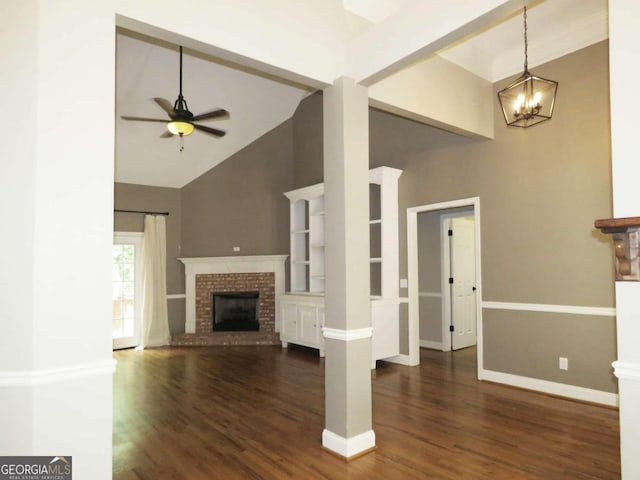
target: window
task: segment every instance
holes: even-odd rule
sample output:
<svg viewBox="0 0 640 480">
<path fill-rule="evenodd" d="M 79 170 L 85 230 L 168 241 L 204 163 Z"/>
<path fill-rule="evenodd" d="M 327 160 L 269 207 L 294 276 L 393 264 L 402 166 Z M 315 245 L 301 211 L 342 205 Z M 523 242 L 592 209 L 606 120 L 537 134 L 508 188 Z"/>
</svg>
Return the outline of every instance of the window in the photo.
<svg viewBox="0 0 640 480">
<path fill-rule="evenodd" d="M 140 335 L 141 289 L 141 261 L 142 233 L 127 233 L 119 232 L 115 234 L 112 255 L 112 330 L 113 348 L 126 348 L 136 346 L 139 342 Z"/>
</svg>

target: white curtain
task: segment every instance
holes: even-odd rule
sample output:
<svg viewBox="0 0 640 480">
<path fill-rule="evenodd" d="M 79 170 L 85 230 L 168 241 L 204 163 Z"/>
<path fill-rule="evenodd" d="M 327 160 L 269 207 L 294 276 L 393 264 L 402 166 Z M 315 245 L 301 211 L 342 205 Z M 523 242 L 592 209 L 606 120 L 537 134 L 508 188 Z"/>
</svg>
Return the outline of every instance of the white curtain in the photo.
<svg viewBox="0 0 640 480">
<path fill-rule="evenodd" d="M 168 345 L 170 341 L 170 333 L 168 323 L 166 284 L 166 225 L 164 216 L 145 215 L 142 272 L 142 320 L 143 328 L 141 344 L 142 348 Z"/>
</svg>

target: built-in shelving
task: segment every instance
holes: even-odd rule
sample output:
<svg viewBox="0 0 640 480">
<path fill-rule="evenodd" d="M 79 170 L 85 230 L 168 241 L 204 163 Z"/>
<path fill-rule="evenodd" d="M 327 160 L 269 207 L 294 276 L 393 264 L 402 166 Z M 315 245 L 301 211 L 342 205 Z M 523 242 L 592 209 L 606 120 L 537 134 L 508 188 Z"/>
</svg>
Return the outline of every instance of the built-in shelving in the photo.
<svg viewBox="0 0 640 480">
<path fill-rule="evenodd" d="M 290 343 L 298 343 L 324 350 L 324 340 L 320 331 L 324 323 L 325 259 L 325 211 L 324 184 L 319 184 L 284 193 L 290 201 L 291 215 L 291 258 L 290 279 L 291 291 L 283 296 L 283 317 L 287 326 L 281 333 L 283 347 Z M 381 167 L 370 170 L 369 202 L 370 208 L 369 216 L 370 242 L 369 246 L 371 313 L 373 331 L 372 344 L 372 363 L 379 359 L 397 355 L 399 350 L 399 275 L 398 228 L 398 179 L 403 171 L 387 167 Z"/>
</svg>

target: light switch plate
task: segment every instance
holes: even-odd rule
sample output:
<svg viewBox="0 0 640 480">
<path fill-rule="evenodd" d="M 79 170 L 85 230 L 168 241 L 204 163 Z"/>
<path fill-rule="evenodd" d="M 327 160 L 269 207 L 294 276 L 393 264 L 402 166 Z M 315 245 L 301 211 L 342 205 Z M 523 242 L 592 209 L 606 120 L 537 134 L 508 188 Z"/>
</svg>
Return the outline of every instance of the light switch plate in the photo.
<svg viewBox="0 0 640 480">
<path fill-rule="evenodd" d="M 562 370 L 568 370 L 568 358 L 564 357 L 559 357 L 559 368 Z"/>
<path fill-rule="evenodd" d="M 400 288 L 408 288 L 408 279 L 400 279 Z"/>
</svg>

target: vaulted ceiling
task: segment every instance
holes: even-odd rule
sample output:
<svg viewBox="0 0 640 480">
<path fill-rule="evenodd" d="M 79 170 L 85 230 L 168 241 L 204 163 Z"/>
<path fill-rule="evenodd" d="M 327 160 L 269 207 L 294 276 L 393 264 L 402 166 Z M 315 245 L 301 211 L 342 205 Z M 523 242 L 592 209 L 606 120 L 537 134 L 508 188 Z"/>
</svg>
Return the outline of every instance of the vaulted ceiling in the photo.
<svg viewBox="0 0 640 480">
<path fill-rule="evenodd" d="M 166 115 L 154 101 L 153 97 L 162 97 L 173 103 L 178 95 L 178 46 L 120 28 L 117 34 L 116 123 L 116 182 L 173 187 L 181 187 L 212 168 L 292 116 L 301 100 L 316 89 L 309 81 L 297 83 L 234 64 L 193 49 L 185 49 L 183 68 L 183 94 L 191 111 L 196 114 L 222 107 L 232 113 L 228 119 L 204 121 L 200 123 L 227 131 L 222 139 L 198 132 L 184 138 L 184 149 L 181 153 L 178 137 L 160 138 L 165 128 L 164 124 L 120 120 L 120 114 L 164 119 Z M 607 38 L 607 0 L 547 0 L 529 3 L 528 27 L 529 31 L 529 66 L 533 67 Z M 438 56 L 490 82 L 494 82 L 521 71 L 523 64 L 523 28 L 520 9 L 438 51 Z M 335 36 L 328 41 L 336 43 L 335 48 L 366 36 L 371 27 L 392 17 L 397 18 L 412 0 L 342 0 L 341 8 L 322 12 L 326 24 L 335 17 Z M 326 26 L 308 35 L 327 36 Z M 432 55 L 421 62 L 434 61 Z"/>
</svg>

